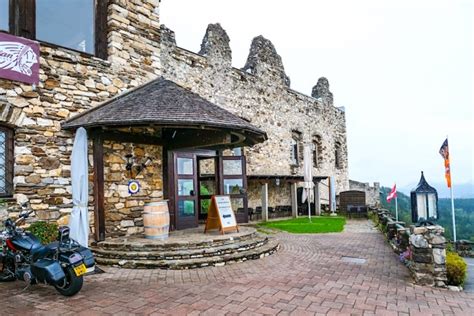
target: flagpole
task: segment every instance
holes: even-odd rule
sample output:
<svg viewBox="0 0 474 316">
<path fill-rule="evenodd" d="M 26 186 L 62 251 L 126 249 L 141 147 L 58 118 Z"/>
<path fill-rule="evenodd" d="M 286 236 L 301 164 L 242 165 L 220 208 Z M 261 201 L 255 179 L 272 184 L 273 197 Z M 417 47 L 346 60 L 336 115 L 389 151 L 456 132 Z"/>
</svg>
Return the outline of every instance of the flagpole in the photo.
<svg viewBox="0 0 474 316">
<path fill-rule="evenodd" d="M 452 175 L 452 171 L 451 164 L 452 166 L 451 160 L 451 156 L 449 152 L 449 166 L 450 180 L 451 180 L 450 184 L 451 204 L 452 212 L 452 216 L 453 234 L 454 246 L 456 249 L 456 243 L 457 239 L 456 232 L 455 213 L 454 201 L 453 186 Z M 448 151 L 449 149 L 449 143 L 448 136 L 447 134 L 446 138 L 448 141 Z"/>
<path fill-rule="evenodd" d="M 455 214 L 454 201 L 452 185 L 452 177 L 451 180 L 451 186 L 450 190 L 451 194 L 451 200 L 452 216 L 453 232 L 453 236 L 454 242 L 455 244 L 457 240 L 456 235 L 456 231 Z"/>
<path fill-rule="evenodd" d="M 396 218 L 397 223 L 399 219 L 398 214 L 398 210 L 397 195 L 395 198 L 395 204 Z"/>
</svg>

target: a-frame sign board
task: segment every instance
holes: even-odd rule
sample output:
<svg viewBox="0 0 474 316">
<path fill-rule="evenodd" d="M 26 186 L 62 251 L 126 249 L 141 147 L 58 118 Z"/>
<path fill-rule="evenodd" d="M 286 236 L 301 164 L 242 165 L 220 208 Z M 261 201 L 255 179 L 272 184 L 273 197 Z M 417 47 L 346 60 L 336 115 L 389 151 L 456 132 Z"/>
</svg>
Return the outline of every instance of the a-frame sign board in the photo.
<svg viewBox="0 0 474 316">
<path fill-rule="evenodd" d="M 219 229 L 222 234 L 228 231 L 232 231 L 236 230 L 238 232 L 239 230 L 234 212 L 233 213 L 232 207 L 229 196 L 212 196 L 211 201 L 208 211 L 204 234 L 205 233 L 212 229 Z"/>
</svg>

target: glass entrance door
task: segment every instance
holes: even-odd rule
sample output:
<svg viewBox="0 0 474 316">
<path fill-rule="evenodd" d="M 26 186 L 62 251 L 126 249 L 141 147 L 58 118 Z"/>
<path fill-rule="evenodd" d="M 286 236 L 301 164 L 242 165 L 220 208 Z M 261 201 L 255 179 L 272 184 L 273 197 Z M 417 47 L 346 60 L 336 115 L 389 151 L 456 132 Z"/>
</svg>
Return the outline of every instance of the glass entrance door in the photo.
<svg viewBox="0 0 474 316">
<path fill-rule="evenodd" d="M 207 157 L 197 156 L 198 176 L 198 184 L 199 188 L 198 193 L 198 215 L 199 221 L 204 222 L 207 218 L 208 210 L 211 200 L 212 195 L 216 195 L 219 194 L 218 177 L 218 160 L 216 156 L 211 157 Z"/>
<path fill-rule="evenodd" d="M 246 167 L 245 162 L 245 156 L 219 156 L 220 176 L 220 184 L 221 194 L 230 196 L 232 207 L 236 216 L 237 222 L 242 223 L 248 222 L 248 210 L 247 187 Z"/>
<path fill-rule="evenodd" d="M 175 187 L 176 189 L 174 193 L 176 202 L 175 206 L 176 214 L 176 229 L 182 229 L 196 227 L 198 226 L 197 200 L 197 188 L 196 169 L 197 169 L 195 156 L 191 153 L 175 153 Z"/>
</svg>

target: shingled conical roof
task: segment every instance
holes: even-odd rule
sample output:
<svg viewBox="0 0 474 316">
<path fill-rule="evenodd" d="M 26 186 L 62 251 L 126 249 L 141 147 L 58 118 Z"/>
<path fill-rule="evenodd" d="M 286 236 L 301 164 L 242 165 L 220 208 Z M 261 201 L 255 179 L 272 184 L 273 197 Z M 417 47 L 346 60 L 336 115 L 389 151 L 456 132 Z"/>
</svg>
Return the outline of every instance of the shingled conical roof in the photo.
<svg viewBox="0 0 474 316">
<path fill-rule="evenodd" d="M 80 114 L 62 124 L 63 129 L 74 129 L 79 127 L 122 126 L 143 126 L 148 125 L 199 128 L 220 128 L 233 131 L 237 131 L 250 137 L 258 142 L 262 142 L 267 138 L 266 133 L 243 119 L 212 103 L 193 92 L 171 81 L 161 77 L 109 100 L 98 106 Z"/>
<path fill-rule="evenodd" d="M 411 192 L 418 193 L 437 193 L 436 189 L 430 186 L 427 182 L 422 171 L 420 180 L 418 184 Z"/>
</svg>

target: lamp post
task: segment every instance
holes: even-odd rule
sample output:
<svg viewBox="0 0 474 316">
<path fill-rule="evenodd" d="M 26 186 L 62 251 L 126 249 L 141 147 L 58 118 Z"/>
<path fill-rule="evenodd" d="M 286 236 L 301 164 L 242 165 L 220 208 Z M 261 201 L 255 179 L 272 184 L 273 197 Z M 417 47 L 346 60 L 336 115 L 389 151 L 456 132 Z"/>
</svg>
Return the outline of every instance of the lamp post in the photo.
<svg viewBox="0 0 474 316">
<path fill-rule="evenodd" d="M 420 180 L 416 188 L 411 191 L 411 198 L 412 220 L 417 226 L 421 226 L 432 225 L 434 220 L 435 222 L 438 218 L 438 195 L 436 189 L 430 186 L 427 182 L 422 171 Z"/>
</svg>

